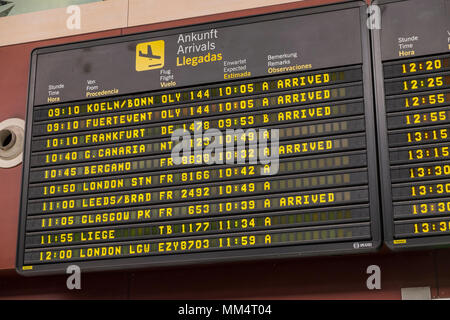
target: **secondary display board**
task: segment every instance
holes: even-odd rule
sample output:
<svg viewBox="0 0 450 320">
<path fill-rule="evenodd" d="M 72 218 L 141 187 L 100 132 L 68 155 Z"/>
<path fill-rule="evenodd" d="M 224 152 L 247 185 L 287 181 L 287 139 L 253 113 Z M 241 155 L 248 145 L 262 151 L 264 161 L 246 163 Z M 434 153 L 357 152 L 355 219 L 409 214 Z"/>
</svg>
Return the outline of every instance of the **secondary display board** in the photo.
<svg viewBox="0 0 450 320">
<path fill-rule="evenodd" d="M 416 247 L 430 247 L 450 244 L 450 98 L 450 0 L 392 1 L 379 2 L 382 14 L 381 30 L 374 33 L 374 41 L 377 83 L 377 104 L 379 132 L 379 153 L 383 188 L 382 197 L 384 208 L 384 224 L 385 240 L 389 247 L 396 249 Z"/>
<path fill-rule="evenodd" d="M 366 252 L 377 248 L 381 244 L 379 218 L 376 152 L 370 61 L 370 39 L 367 34 L 365 5 L 347 4 L 254 17 L 35 50 L 32 59 L 17 268 L 21 274 L 64 272 L 68 265 L 77 264 L 83 271 L 220 261 Z M 201 149 L 176 161 L 174 153 L 179 141 L 172 138 L 177 129 L 185 133 L 188 148 Z M 207 152 L 209 146 L 231 144 L 244 137 L 244 149 Z M 263 163 L 263 156 L 277 154 L 279 161 L 277 174 L 267 175 L 270 164 Z M 229 133 L 230 129 L 246 130 L 244 135 Z M 261 142 L 261 131 L 268 140 L 266 148 Z M 208 132 L 223 135 L 210 140 Z M 257 138 L 258 151 L 252 147 Z"/>
</svg>

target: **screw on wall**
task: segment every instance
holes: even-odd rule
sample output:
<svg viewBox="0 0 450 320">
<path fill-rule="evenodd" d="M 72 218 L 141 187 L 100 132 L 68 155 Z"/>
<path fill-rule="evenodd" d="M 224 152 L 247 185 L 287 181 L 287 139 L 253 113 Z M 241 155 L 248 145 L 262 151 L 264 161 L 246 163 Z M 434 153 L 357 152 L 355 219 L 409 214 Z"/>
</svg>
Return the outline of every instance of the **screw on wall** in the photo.
<svg viewBox="0 0 450 320">
<path fill-rule="evenodd" d="M 14 167 L 18 165 L 22 162 L 23 157 L 24 139 L 24 130 L 25 124 L 24 120 L 16 118 L 12 118 L 0 122 L 0 168 L 10 168 Z"/>
</svg>

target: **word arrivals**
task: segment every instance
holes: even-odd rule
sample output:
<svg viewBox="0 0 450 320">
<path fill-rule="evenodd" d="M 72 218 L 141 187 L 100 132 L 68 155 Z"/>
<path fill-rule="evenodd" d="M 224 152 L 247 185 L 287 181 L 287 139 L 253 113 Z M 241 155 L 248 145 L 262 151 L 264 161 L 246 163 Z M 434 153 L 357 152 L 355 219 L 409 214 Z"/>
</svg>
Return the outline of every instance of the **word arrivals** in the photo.
<svg viewBox="0 0 450 320">
<path fill-rule="evenodd" d="M 208 307 L 196 306 L 197 307 L 190 306 L 187 304 L 184 306 L 179 307 L 178 314 L 181 315 L 201 315 L 206 317 L 207 319 L 210 316 L 213 308 L 212 307 Z"/>
</svg>

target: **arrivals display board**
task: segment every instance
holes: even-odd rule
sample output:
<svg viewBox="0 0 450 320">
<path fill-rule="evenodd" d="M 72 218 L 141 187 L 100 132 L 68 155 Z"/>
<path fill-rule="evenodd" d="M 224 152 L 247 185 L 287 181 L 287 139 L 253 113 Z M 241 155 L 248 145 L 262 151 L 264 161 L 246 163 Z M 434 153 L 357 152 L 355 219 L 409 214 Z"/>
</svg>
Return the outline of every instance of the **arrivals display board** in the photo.
<svg viewBox="0 0 450 320">
<path fill-rule="evenodd" d="M 39 49 L 32 53 L 17 265 L 18 272 L 29 275 L 64 272 L 70 264 L 87 271 L 169 265 L 369 252 L 381 245 L 381 238 L 370 47 L 370 39 L 366 25 L 366 6 L 359 2 L 292 11 Z"/>
<path fill-rule="evenodd" d="M 395 249 L 448 246 L 450 242 L 450 147 L 449 141 L 450 121 L 450 0 L 381 1 L 376 3 L 381 9 L 381 29 L 373 32 L 377 106 L 379 135 L 379 151 L 382 191 L 385 241 L 390 248 Z"/>
</svg>

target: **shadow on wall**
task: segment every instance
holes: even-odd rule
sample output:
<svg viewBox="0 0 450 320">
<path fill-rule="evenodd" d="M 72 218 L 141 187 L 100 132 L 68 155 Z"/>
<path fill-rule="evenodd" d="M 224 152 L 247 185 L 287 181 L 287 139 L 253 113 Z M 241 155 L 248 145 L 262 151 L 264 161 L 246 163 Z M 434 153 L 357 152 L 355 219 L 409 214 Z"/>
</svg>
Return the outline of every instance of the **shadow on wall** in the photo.
<svg viewBox="0 0 450 320">
<path fill-rule="evenodd" d="M 26 13 L 57 8 L 66 7 L 70 5 L 77 5 L 101 1 L 103 0 L 0 0 L 0 17 L 8 16 Z"/>
</svg>

